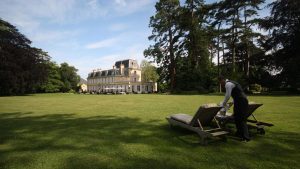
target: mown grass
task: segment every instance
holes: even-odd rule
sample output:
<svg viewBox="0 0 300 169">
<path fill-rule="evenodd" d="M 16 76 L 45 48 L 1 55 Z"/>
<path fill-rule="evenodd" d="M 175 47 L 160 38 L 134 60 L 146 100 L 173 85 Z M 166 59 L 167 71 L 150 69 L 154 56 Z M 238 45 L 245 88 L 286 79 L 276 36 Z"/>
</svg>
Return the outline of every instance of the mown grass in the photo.
<svg viewBox="0 0 300 169">
<path fill-rule="evenodd" d="M 300 168 L 299 162 L 300 156 L 299 150 L 300 136 L 300 96 L 282 96 L 278 97 L 266 96 L 250 96 L 249 100 L 265 104 L 255 112 L 257 118 L 263 121 L 275 123 L 275 127 L 267 128 L 265 135 L 253 135 L 253 140 L 247 143 L 241 142 L 231 138 L 226 142 L 214 142 L 206 146 L 201 146 L 197 135 L 178 128 L 170 129 L 165 118 L 168 114 L 177 113 L 186 113 L 192 115 L 201 104 L 208 103 L 219 103 L 224 96 L 196 95 L 88 95 L 64 94 L 36 94 L 38 95 L 7 97 L 0 97 L 0 168 L 26 168 L 35 169 L 47 168 L 51 169 L 60 168 L 74 169 L 91 168 L 130 168 L 147 168 L 152 169 L 156 168 L 169 169 L 180 168 L 184 169 L 191 168 L 235 168 L 239 169 L 266 168 Z"/>
</svg>

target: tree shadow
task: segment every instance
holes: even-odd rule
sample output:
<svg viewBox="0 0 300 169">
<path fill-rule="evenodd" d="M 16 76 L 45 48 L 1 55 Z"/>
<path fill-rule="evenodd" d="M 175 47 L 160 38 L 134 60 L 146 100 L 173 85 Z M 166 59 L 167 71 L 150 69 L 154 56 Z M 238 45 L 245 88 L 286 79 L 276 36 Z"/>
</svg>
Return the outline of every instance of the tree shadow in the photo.
<svg viewBox="0 0 300 169">
<path fill-rule="evenodd" d="M 0 113 L 0 167 L 7 168 L 108 168 L 197 168 L 201 167 L 214 168 L 220 168 L 220 165 L 225 162 L 228 168 L 240 168 L 244 163 L 249 165 L 252 168 L 257 166 L 255 162 L 264 159 L 269 166 L 284 164 L 284 165 L 295 164 L 296 160 L 292 155 L 299 149 L 298 144 L 300 140 L 299 134 L 291 133 L 270 133 L 276 138 L 268 137 L 256 137 L 255 144 L 245 145 L 235 141 L 229 141 L 228 143 L 218 142 L 212 144 L 205 147 L 200 146 L 198 138 L 194 133 L 178 128 L 171 130 L 167 124 L 156 120 L 144 121 L 138 118 L 109 116 L 80 117 L 73 113 L 53 114 L 37 116 L 30 112 L 16 112 L 12 113 Z M 231 158 L 240 160 L 238 162 L 230 161 Z M 254 161 L 255 165 L 249 163 Z M 240 149 L 245 149 L 245 153 Z M 275 153 L 280 151 L 280 155 Z"/>
</svg>

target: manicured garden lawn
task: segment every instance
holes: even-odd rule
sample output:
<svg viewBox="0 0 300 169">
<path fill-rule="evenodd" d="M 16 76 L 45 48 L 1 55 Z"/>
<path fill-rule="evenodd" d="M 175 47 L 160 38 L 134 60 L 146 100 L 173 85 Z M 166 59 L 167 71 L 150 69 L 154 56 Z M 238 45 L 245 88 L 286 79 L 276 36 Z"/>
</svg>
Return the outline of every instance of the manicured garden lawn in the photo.
<svg viewBox="0 0 300 169">
<path fill-rule="evenodd" d="M 7 97 L 0 97 L 0 168 L 56 169 L 65 168 L 75 169 L 92 168 L 123 168 L 134 169 L 147 168 L 151 169 L 200 168 L 234 168 L 238 169 L 267 168 L 300 168 L 300 96 L 250 96 L 249 100 L 265 104 L 255 112 L 257 118 L 263 121 L 274 123 L 274 127 L 266 128 L 266 135 L 253 134 L 253 140 L 247 143 L 240 142 L 230 137 L 227 142 L 214 142 L 206 146 L 201 146 L 197 135 L 178 128 L 170 129 L 164 117 L 173 113 L 187 113 L 193 115 L 198 106 L 205 103 L 219 103 L 224 96 L 196 95 L 90 95 L 67 94 L 36 94 L 38 95 Z"/>
</svg>

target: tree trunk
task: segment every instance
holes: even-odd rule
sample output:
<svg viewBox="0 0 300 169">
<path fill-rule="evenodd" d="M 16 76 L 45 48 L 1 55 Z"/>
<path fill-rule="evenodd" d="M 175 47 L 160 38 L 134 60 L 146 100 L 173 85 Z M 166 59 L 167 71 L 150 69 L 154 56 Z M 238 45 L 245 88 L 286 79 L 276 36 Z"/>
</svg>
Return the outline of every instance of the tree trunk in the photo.
<svg viewBox="0 0 300 169">
<path fill-rule="evenodd" d="M 250 53 L 249 38 L 247 32 L 247 20 L 246 9 L 246 5 L 244 8 L 244 33 L 246 36 L 245 35 L 246 47 L 246 60 L 245 58 L 246 64 L 246 68 L 245 68 L 247 80 L 248 82 L 247 81 L 247 85 L 246 87 L 249 92 L 249 86 L 250 70 Z"/>
<path fill-rule="evenodd" d="M 236 68 L 235 62 L 236 52 L 235 54 L 236 49 L 235 44 L 235 37 L 233 37 L 232 50 L 232 74 L 235 74 L 235 66 Z"/>
<path fill-rule="evenodd" d="M 235 14 L 232 21 L 232 75 L 236 74 L 235 73 L 235 59 L 236 55 L 235 50 L 235 43 L 236 39 L 235 34 Z"/>
<path fill-rule="evenodd" d="M 169 71 L 171 78 L 171 87 L 170 85 L 171 92 L 173 92 L 176 84 L 175 78 L 176 74 L 175 58 L 173 48 L 173 39 L 171 27 L 168 32 L 169 34 L 169 43 L 170 47 L 169 45 L 170 59 L 170 67 Z"/>
<path fill-rule="evenodd" d="M 217 45 L 217 68 L 218 76 L 220 76 L 220 28 L 221 24 L 220 22 L 218 26 L 218 30 Z M 221 85 L 219 82 L 219 93 L 221 93 Z"/>
</svg>

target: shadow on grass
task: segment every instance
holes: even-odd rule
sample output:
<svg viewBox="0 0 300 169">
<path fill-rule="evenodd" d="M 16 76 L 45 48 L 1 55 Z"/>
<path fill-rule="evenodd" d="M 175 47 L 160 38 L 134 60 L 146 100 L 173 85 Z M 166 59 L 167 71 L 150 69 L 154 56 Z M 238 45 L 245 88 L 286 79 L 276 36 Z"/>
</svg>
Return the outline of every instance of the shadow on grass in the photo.
<svg viewBox="0 0 300 169">
<path fill-rule="evenodd" d="M 38 158 L 37 154 L 41 154 L 47 156 L 53 156 L 49 159 L 61 156 L 62 164 L 63 168 L 132 168 L 139 167 L 143 168 L 155 165 L 159 168 L 163 166 L 169 166 L 166 168 L 176 168 L 175 164 L 166 164 L 153 154 L 153 149 L 160 149 L 159 143 L 168 144 L 168 139 L 171 135 L 167 130 L 167 126 L 156 125 L 158 121 L 154 120 L 146 122 L 142 122 L 137 118 L 106 116 L 96 116 L 84 118 L 77 117 L 73 114 L 56 114 L 40 116 L 35 116 L 29 112 L 17 112 L 13 113 L 0 113 L 0 166 L 7 166 L 4 168 L 21 168 L 27 165 L 28 169 L 37 162 Z M 175 151 L 161 148 L 163 152 L 168 154 Z M 164 142 L 160 142 L 161 138 Z"/>
<path fill-rule="evenodd" d="M 300 140 L 299 134 L 291 133 L 271 133 L 275 138 L 264 139 L 263 137 L 257 137 L 256 143 L 248 146 L 240 143 L 238 148 L 236 141 L 230 141 L 227 143 L 214 143 L 206 147 L 200 146 L 196 135 L 185 130 L 172 130 L 165 124 L 160 124 L 157 120 L 147 121 L 143 121 L 137 118 L 109 116 L 79 117 L 71 113 L 46 115 L 42 116 L 35 116 L 29 112 L 17 112 L 13 113 L 0 113 L 0 167 L 7 168 L 108 168 L 197 168 L 202 167 L 215 168 L 219 168 L 225 163 L 228 168 L 241 168 L 244 164 L 248 164 L 252 168 L 258 165 L 250 165 L 251 161 L 255 163 L 263 159 L 265 163 L 262 168 L 274 165 L 296 166 L 296 162 L 299 155 L 295 155 L 295 149 L 299 149 L 298 145 Z M 230 161 L 230 159 L 240 159 L 240 161 Z M 245 154 L 241 149 L 247 149 Z"/>
</svg>

